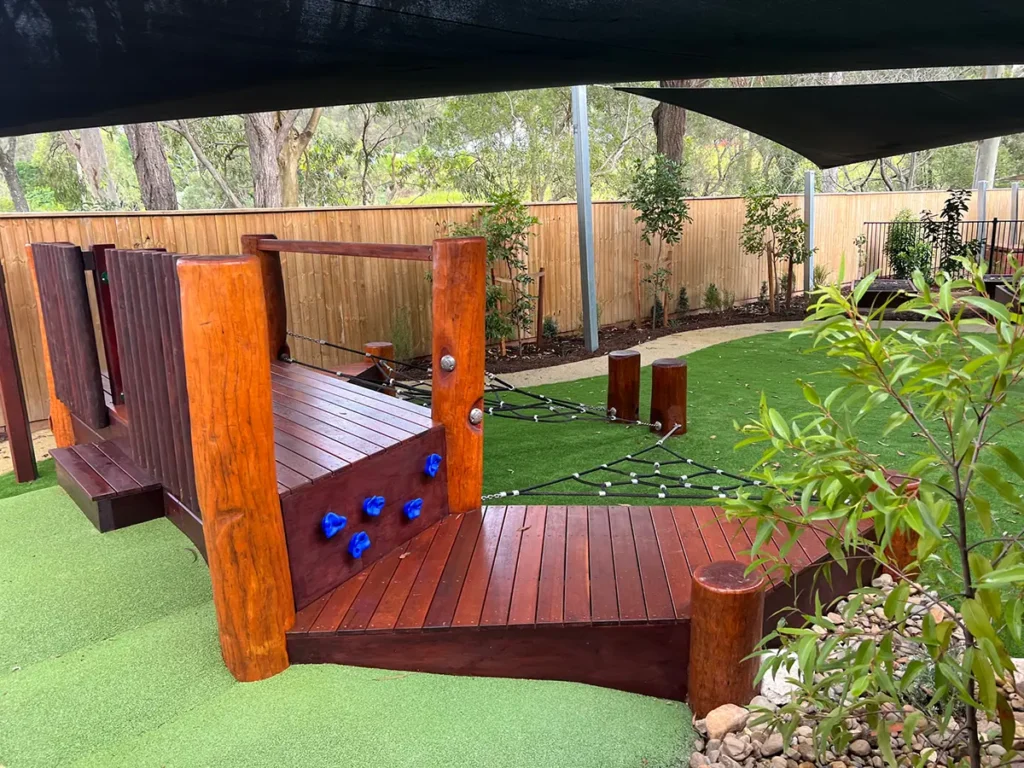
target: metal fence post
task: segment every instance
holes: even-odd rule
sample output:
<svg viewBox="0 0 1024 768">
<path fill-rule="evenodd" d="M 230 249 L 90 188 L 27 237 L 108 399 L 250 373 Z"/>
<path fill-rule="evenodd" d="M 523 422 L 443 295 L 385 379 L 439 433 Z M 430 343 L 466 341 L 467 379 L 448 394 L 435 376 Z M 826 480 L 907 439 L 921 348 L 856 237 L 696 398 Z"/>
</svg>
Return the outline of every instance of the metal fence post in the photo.
<svg viewBox="0 0 1024 768">
<path fill-rule="evenodd" d="M 1020 219 L 1019 202 L 1020 182 L 1015 182 L 1011 185 L 1010 202 L 1011 238 L 1011 248 L 1017 244 L 1018 232 L 1018 224 Z"/>
<path fill-rule="evenodd" d="M 979 262 L 984 262 L 986 257 L 987 243 L 987 201 L 988 183 L 985 179 L 978 182 L 977 194 L 978 192 L 978 214 L 979 226 L 978 239 L 980 243 L 980 250 L 978 256 Z"/>
<path fill-rule="evenodd" d="M 591 195 L 589 132 L 586 86 L 571 86 L 572 121 L 574 131 L 578 226 L 584 344 L 588 352 L 596 352 L 598 345 L 598 324 L 595 273 L 594 240 Z"/>
<path fill-rule="evenodd" d="M 806 225 L 806 246 L 808 255 L 805 263 L 804 276 L 804 291 L 808 293 L 815 287 L 813 278 L 814 268 L 815 226 L 815 172 L 809 169 L 805 173 L 804 206 L 804 221 Z"/>
</svg>

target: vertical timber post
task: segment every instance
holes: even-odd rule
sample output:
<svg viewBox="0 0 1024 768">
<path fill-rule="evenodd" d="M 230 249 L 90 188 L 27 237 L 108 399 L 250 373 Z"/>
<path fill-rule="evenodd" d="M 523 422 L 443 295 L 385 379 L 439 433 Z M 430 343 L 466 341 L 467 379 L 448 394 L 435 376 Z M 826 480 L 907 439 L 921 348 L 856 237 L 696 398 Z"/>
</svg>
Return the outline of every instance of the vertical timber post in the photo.
<svg viewBox="0 0 1024 768">
<path fill-rule="evenodd" d="M 650 415 L 651 431 L 664 436 L 674 429 L 673 436 L 681 436 L 687 432 L 687 361 L 674 358 L 665 358 L 654 361 L 652 365 L 652 390 Z"/>
<path fill-rule="evenodd" d="M 575 152 L 575 163 L 577 195 L 578 235 L 579 242 L 584 346 L 589 353 L 598 349 L 598 325 L 595 268 L 589 137 L 589 127 L 586 86 L 571 86 L 571 99 Z"/>
<path fill-rule="evenodd" d="M 804 268 L 804 293 L 810 293 L 814 288 L 814 278 L 815 220 L 816 192 L 816 179 L 814 171 L 808 170 L 805 174 L 804 204 L 805 242 L 807 256 Z"/>
<path fill-rule="evenodd" d="M 379 383 L 384 384 L 389 377 L 385 375 L 385 369 L 386 363 L 382 363 L 381 360 L 395 361 L 395 351 L 393 342 L 368 342 L 364 344 L 364 352 L 367 356 L 367 361 L 379 375 Z M 385 395 L 396 396 L 396 390 L 392 387 L 388 387 L 381 390 Z"/>
<path fill-rule="evenodd" d="M 433 246 L 432 283 L 432 418 L 444 425 L 446 434 L 449 507 L 452 514 L 470 512 L 480 508 L 483 485 L 483 401 L 485 381 L 485 294 L 486 240 L 478 237 L 435 240 Z"/>
<path fill-rule="evenodd" d="M 258 241 L 268 239 L 278 239 L 272 233 L 261 235 L 241 235 L 242 254 L 256 257 L 259 262 L 262 278 L 262 289 L 265 297 L 268 337 L 268 346 L 271 359 L 276 360 L 283 354 L 288 354 L 287 331 L 287 313 L 281 257 L 279 252 L 260 250 Z"/>
<path fill-rule="evenodd" d="M 696 718 L 704 718 L 711 710 L 728 703 L 746 706 L 756 693 L 754 683 L 758 667 L 758 658 L 748 658 L 762 638 L 765 594 L 763 575 L 757 571 L 747 574 L 745 565 L 736 561 L 721 561 L 700 566 L 694 573 L 691 597 L 691 631 L 688 676 L 688 697 L 691 710 Z"/>
<path fill-rule="evenodd" d="M 178 262 L 183 341 L 197 495 L 202 516 L 222 653 L 229 671 L 242 682 L 265 679 L 289 667 L 285 633 L 294 623 L 294 602 L 276 479 L 270 367 L 271 360 L 267 353 L 267 317 L 260 263 L 256 256 L 233 257 L 182 257 Z"/>
<path fill-rule="evenodd" d="M 636 350 L 620 350 L 611 352 L 608 357 L 608 378 L 607 407 L 609 415 L 618 421 L 636 422 L 639 417 L 641 353 Z"/>
<path fill-rule="evenodd" d="M 0 391 L 10 451 L 17 483 L 30 482 L 38 478 L 37 466 L 14 335 L 6 287 L 6 280 L 2 266 L 0 266 Z"/>
<path fill-rule="evenodd" d="M 542 349 L 545 341 L 544 336 L 544 312 L 545 308 L 544 304 L 546 283 L 546 276 L 545 271 L 542 267 L 538 272 L 537 285 L 536 318 L 536 346 L 538 350 Z"/>
<path fill-rule="evenodd" d="M 49 419 L 56 446 L 61 448 L 73 446 L 75 442 L 73 425 L 69 408 L 57 397 L 47 339 L 47 331 L 42 306 L 41 290 L 38 280 L 33 249 L 31 245 L 25 245 L 26 259 L 29 267 L 37 308 L 41 338 L 41 348 L 49 398 Z"/>
</svg>

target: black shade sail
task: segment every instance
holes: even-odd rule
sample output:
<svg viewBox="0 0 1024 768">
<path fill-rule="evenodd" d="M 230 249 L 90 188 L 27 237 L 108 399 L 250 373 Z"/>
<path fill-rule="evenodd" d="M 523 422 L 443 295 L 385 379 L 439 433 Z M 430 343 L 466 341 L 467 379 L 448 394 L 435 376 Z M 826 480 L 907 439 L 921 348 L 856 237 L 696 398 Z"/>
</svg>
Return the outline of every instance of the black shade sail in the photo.
<svg viewBox="0 0 1024 768">
<path fill-rule="evenodd" d="M 1004 79 L 839 86 L 699 89 L 685 88 L 626 88 L 622 90 L 699 112 L 764 136 L 799 153 L 821 167 L 826 168 L 937 147 L 1024 132 L 1024 79 Z"/>
<path fill-rule="evenodd" d="M 778 73 L 1024 62 L 1024 3 L 1019 0 L 975 0 L 968 6 L 952 0 L 0 0 L 0 135 L 105 124 L 583 83 Z"/>
</svg>

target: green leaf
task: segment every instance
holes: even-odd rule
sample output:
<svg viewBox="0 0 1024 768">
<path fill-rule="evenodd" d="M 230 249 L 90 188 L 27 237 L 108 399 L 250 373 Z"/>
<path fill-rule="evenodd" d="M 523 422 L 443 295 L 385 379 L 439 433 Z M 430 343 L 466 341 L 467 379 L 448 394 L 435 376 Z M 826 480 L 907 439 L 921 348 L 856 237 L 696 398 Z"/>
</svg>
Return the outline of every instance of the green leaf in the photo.
<svg viewBox="0 0 1024 768">
<path fill-rule="evenodd" d="M 996 708 L 997 685 L 993 669 L 987 658 L 982 653 L 974 653 L 972 664 L 972 672 L 977 684 L 977 696 L 986 711 L 993 712 Z"/>
<path fill-rule="evenodd" d="M 1019 582 L 1024 581 L 1024 565 L 1018 565 L 1010 567 L 997 568 L 980 580 L 980 584 L 995 586 Z"/>
<path fill-rule="evenodd" d="M 1022 479 L 1024 479 L 1024 463 L 1018 455 L 1009 449 L 1003 446 L 994 446 L 993 449 L 1006 465 L 1010 469 Z"/>
<path fill-rule="evenodd" d="M 977 638 L 986 638 L 998 644 L 997 636 L 992 626 L 992 620 L 982 603 L 975 599 L 965 599 L 961 605 L 961 614 L 968 630 Z"/>
<path fill-rule="evenodd" d="M 791 442 L 791 435 L 787 424 L 783 416 L 775 409 L 769 409 L 769 417 L 774 428 L 777 434 L 787 442 Z"/>
<path fill-rule="evenodd" d="M 1002 322 L 1008 324 L 1012 322 L 1009 311 L 1006 306 L 986 297 L 974 296 L 964 296 L 961 300 L 965 303 L 980 309 L 995 317 Z"/>
</svg>

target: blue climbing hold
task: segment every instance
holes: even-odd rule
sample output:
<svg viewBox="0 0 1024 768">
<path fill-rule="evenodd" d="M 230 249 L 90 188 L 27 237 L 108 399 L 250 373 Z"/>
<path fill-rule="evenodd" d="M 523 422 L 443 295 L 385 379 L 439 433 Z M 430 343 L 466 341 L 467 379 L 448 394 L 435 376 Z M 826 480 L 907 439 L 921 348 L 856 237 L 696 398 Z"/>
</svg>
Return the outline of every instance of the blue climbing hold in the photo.
<svg viewBox="0 0 1024 768">
<path fill-rule="evenodd" d="M 406 518 L 410 520 L 416 519 L 420 516 L 423 506 L 423 502 L 421 498 L 419 498 L 406 502 L 403 507 L 403 511 Z"/>
<path fill-rule="evenodd" d="M 336 514 L 332 512 L 328 512 L 323 518 L 321 522 L 321 527 L 325 536 L 329 539 L 333 537 L 347 525 L 347 518 Z"/>
<path fill-rule="evenodd" d="M 369 536 L 366 532 L 360 531 L 352 536 L 349 542 L 348 549 L 349 554 L 354 558 L 361 558 L 362 554 L 370 547 L 371 543 Z"/>
<path fill-rule="evenodd" d="M 424 471 L 426 475 L 432 478 L 436 477 L 442 461 L 442 457 L 438 454 L 434 453 L 428 456 L 426 460 Z"/>
<path fill-rule="evenodd" d="M 363 503 L 363 510 L 366 515 L 373 517 L 379 517 L 385 505 L 385 498 L 382 496 L 372 496 L 365 499 Z"/>
</svg>

